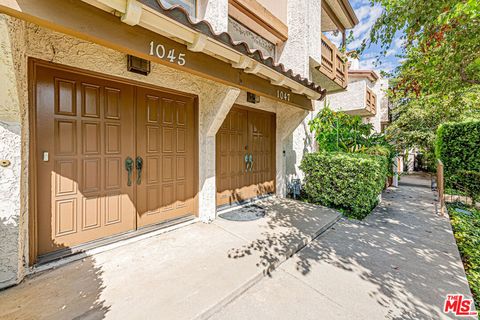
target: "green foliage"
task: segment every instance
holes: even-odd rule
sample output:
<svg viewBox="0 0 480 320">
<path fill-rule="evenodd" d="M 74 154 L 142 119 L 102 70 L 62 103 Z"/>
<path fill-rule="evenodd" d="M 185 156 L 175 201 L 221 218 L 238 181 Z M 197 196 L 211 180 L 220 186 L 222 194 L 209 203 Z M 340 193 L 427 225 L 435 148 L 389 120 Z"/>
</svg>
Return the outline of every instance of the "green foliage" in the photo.
<svg viewBox="0 0 480 320">
<path fill-rule="evenodd" d="M 319 152 L 305 155 L 300 166 L 301 170 L 305 173 L 304 186 L 303 188 L 309 201 L 344 211 L 349 216 L 353 218 L 362 219 L 369 214 L 376 205 L 378 200 L 378 196 L 382 191 L 385 185 L 387 174 L 388 161 L 386 157 L 353 153 L 331 152 Z"/>
<path fill-rule="evenodd" d="M 462 170 L 458 170 L 451 178 L 452 184 L 454 189 L 463 191 L 465 194 L 476 202 L 480 201 L 480 171 Z"/>
<path fill-rule="evenodd" d="M 326 103 L 324 108 L 318 113 L 316 117 L 309 122 L 310 130 L 315 133 L 315 138 L 321 151 L 336 152 L 361 152 L 374 146 L 380 146 L 390 150 L 391 154 L 386 157 L 390 159 L 394 156 L 394 148 L 387 140 L 383 134 L 372 134 L 373 126 L 370 124 L 364 124 L 361 117 L 349 115 L 343 112 L 334 112 Z"/>
<path fill-rule="evenodd" d="M 447 187 L 452 187 L 454 182 L 463 183 L 462 177 L 466 178 L 465 183 L 471 186 L 468 181 L 470 174 L 457 174 L 459 170 L 473 171 L 480 172 L 480 120 L 468 120 L 468 121 L 452 123 L 446 123 L 440 126 L 437 132 L 437 137 L 435 150 L 437 158 L 443 161 L 444 167 L 444 174 Z"/>
<path fill-rule="evenodd" d="M 382 49 L 380 56 L 394 50 L 402 60 L 400 67 L 392 73 L 390 99 L 393 106 L 393 123 L 388 130 L 389 136 L 395 139 L 400 149 L 418 147 L 425 153 L 432 153 L 436 130 L 442 122 L 463 120 L 467 117 L 480 117 L 480 0 L 437 0 L 433 1 L 415 0 L 371 0 L 372 5 L 381 5 L 383 12 L 372 29 L 369 42 L 363 43 L 361 51 L 371 44 L 379 44 Z M 401 43 L 394 40 L 400 35 Z"/>
<path fill-rule="evenodd" d="M 310 130 L 315 133 L 315 137 L 320 150 L 329 151 L 339 151 L 352 152 L 356 151 L 359 146 L 363 144 L 370 134 L 373 128 L 371 124 L 363 124 L 360 116 L 352 116 L 342 112 L 335 112 L 326 104 L 323 109 L 318 113 L 316 117 L 309 122 Z"/>
<path fill-rule="evenodd" d="M 480 310 L 480 211 L 476 209 L 464 207 L 462 204 L 449 204 L 448 209 L 457 245 L 461 254 L 466 273 L 475 302 L 477 310 Z M 462 212 L 456 210 L 457 206 L 464 210 L 468 210 L 470 214 Z"/>
</svg>

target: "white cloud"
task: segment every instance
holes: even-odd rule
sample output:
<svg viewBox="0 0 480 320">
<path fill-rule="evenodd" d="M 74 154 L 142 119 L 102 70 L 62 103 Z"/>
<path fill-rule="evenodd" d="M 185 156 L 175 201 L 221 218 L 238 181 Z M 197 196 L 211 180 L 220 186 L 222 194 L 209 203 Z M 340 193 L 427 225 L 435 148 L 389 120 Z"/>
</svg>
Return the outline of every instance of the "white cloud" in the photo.
<svg viewBox="0 0 480 320">
<path fill-rule="evenodd" d="M 371 6 L 366 6 L 359 8 L 356 12 L 360 22 L 353 30 L 354 38 L 364 38 L 369 35 L 371 29 L 375 23 L 382 13 L 383 9 L 379 6 L 369 7 Z"/>
</svg>

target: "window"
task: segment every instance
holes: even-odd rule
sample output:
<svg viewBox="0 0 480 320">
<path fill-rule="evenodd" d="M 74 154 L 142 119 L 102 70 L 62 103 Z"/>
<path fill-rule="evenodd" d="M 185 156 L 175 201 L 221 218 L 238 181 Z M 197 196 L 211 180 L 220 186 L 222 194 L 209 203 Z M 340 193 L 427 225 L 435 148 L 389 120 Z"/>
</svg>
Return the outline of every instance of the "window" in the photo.
<svg viewBox="0 0 480 320">
<path fill-rule="evenodd" d="M 183 7 L 189 14 L 192 17 L 196 17 L 196 0 L 161 0 L 162 4 L 169 8 L 175 5 L 179 5 Z"/>
</svg>

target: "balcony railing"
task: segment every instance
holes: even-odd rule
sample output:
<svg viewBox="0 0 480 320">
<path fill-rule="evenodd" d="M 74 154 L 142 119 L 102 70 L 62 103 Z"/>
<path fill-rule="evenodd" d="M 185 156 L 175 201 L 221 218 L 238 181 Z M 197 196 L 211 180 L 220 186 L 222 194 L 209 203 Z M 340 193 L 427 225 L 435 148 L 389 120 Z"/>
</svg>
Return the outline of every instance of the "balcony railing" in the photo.
<svg viewBox="0 0 480 320">
<path fill-rule="evenodd" d="M 377 98 L 375 94 L 372 90 L 367 87 L 366 94 L 366 110 L 373 115 L 376 115 L 376 112 Z"/>
<path fill-rule="evenodd" d="M 320 70 L 324 75 L 344 89 L 347 87 L 348 75 L 348 69 L 347 62 L 342 53 L 338 49 L 326 36 L 322 34 L 321 42 L 322 60 Z"/>
</svg>

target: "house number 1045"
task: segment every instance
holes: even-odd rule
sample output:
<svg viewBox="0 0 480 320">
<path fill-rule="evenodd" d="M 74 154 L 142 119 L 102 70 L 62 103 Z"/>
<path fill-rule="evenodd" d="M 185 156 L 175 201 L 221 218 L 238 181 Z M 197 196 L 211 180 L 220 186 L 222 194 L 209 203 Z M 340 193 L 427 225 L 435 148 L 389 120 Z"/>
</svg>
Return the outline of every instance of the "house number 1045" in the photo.
<svg viewBox="0 0 480 320">
<path fill-rule="evenodd" d="M 155 44 L 153 40 L 150 43 L 150 54 L 151 56 L 155 56 L 161 59 L 166 60 L 172 63 L 176 63 L 181 66 L 185 65 L 186 64 L 185 53 L 178 53 L 178 55 L 176 55 L 175 49 L 169 49 L 164 46 L 165 45 L 159 44 Z"/>
</svg>

